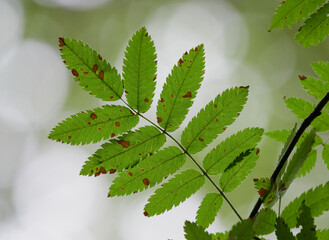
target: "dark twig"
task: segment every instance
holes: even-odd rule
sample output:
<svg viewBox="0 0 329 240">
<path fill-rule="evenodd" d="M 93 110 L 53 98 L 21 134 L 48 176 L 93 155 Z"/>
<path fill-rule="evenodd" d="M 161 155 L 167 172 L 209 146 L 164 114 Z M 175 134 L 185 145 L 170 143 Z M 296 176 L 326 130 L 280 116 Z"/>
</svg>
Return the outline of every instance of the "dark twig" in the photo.
<svg viewBox="0 0 329 240">
<path fill-rule="evenodd" d="M 310 115 L 304 119 L 304 120 L 297 131 L 286 150 L 282 156 L 278 164 L 271 177 L 271 182 L 275 182 L 278 175 L 282 169 L 289 156 L 294 148 L 299 139 L 308 126 L 312 123 L 314 119 L 320 115 L 321 115 L 321 111 L 326 104 L 328 103 L 329 99 L 329 92 L 327 92 L 327 93 L 314 109 Z M 250 214 L 249 218 L 252 218 L 256 215 L 262 204 L 262 200 L 259 198 Z"/>
</svg>

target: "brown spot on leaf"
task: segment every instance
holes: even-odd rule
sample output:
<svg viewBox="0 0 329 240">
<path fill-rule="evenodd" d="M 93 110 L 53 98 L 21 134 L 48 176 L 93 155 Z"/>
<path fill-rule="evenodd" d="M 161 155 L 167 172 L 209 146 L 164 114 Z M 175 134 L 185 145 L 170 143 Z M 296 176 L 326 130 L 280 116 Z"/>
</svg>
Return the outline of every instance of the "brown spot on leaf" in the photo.
<svg viewBox="0 0 329 240">
<path fill-rule="evenodd" d="M 101 60 L 102 62 L 103 58 L 99 55 L 98 56 L 99 60 Z"/>
<path fill-rule="evenodd" d="M 106 174 L 107 172 L 104 167 L 101 167 L 99 171 L 96 173 L 95 172 L 95 177 L 99 176 L 101 174 Z M 97 172 L 97 167 L 96 170 Z"/>
<path fill-rule="evenodd" d="M 98 73 L 100 74 L 98 74 L 100 79 L 103 80 L 104 78 L 104 71 L 103 70 Z"/>
<path fill-rule="evenodd" d="M 223 128 L 223 132 L 224 131 L 228 128 L 224 127 L 226 128 Z"/>
<path fill-rule="evenodd" d="M 66 61 L 64 59 L 63 63 L 66 64 Z"/>
<path fill-rule="evenodd" d="M 141 169 L 142 173 L 144 170 L 145 169 Z"/>
<path fill-rule="evenodd" d="M 99 128 L 97 129 L 100 131 L 103 129 Z"/>
<path fill-rule="evenodd" d="M 242 88 L 247 89 L 249 88 L 249 85 L 245 86 L 241 86 L 238 88 Z"/>
<path fill-rule="evenodd" d="M 123 187 L 120 189 L 123 191 L 126 189 Z"/>
<path fill-rule="evenodd" d="M 140 153 L 137 155 L 141 156 L 143 154 Z"/>
<path fill-rule="evenodd" d="M 86 85 L 85 88 L 88 88 L 88 85 Z"/>
<path fill-rule="evenodd" d="M 213 148 L 213 152 L 214 151 L 217 149 Z"/>
<path fill-rule="evenodd" d="M 116 121 L 118 122 L 115 122 L 115 126 L 118 127 L 120 127 L 120 122 Z"/>
<path fill-rule="evenodd" d="M 133 194 L 136 194 L 137 192 L 138 191 L 134 191 Z"/>
<path fill-rule="evenodd" d="M 61 37 L 59 37 L 59 47 L 65 46 L 66 45 L 63 38 Z"/>
<path fill-rule="evenodd" d="M 133 173 L 132 172 L 128 172 L 129 177 L 130 176 L 133 176 Z"/>
<path fill-rule="evenodd" d="M 149 100 L 150 99 L 146 98 L 145 97 L 144 102 L 149 102 Z"/>
<path fill-rule="evenodd" d="M 160 100 L 160 102 L 164 102 L 165 101 L 162 97 Z"/>
<path fill-rule="evenodd" d="M 164 120 L 160 117 L 157 117 L 157 122 L 160 123 Z"/>
<path fill-rule="evenodd" d="M 68 139 L 71 139 L 71 136 L 68 136 Z"/>
<path fill-rule="evenodd" d="M 200 141 L 202 141 L 203 143 L 204 139 L 200 137 L 199 140 Z"/>
<path fill-rule="evenodd" d="M 110 96 L 110 99 L 113 99 L 113 96 Z"/>
<path fill-rule="evenodd" d="M 120 112 L 123 112 L 122 108 L 121 110 L 120 108 Z"/>
<path fill-rule="evenodd" d="M 302 75 L 298 75 L 298 76 L 300 80 L 304 80 L 308 78 L 307 77 L 303 75 L 301 76 Z"/>
<path fill-rule="evenodd" d="M 258 155 L 260 151 L 259 148 L 256 152 L 256 155 Z"/>
<path fill-rule="evenodd" d="M 182 97 L 185 98 L 191 98 L 192 96 L 191 91 L 189 91 Z"/>
<path fill-rule="evenodd" d="M 88 122 L 88 125 L 91 125 L 91 122 Z"/>
<path fill-rule="evenodd" d="M 94 64 L 92 69 L 94 73 L 95 72 L 98 70 L 98 66 L 95 64 Z"/>
<path fill-rule="evenodd" d="M 182 63 L 185 62 L 180 58 L 178 62 L 178 66 L 181 67 L 182 67 Z"/>
<path fill-rule="evenodd" d="M 109 194 L 106 196 L 109 198 L 112 196 Z"/>
<path fill-rule="evenodd" d="M 195 47 L 194 51 L 198 51 L 198 49 L 199 48 Z"/>
<path fill-rule="evenodd" d="M 263 197 L 267 192 L 267 190 L 263 188 L 261 188 L 261 189 L 257 191 L 260 196 Z"/>
<path fill-rule="evenodd" d="M 153 81 L 155 81 L 157 77 L 157 75 L 155 75 L 153 79 Z"/>
<path fill-rule="evenodd" d="M 144 178 L 143 180 L 143 184 L 148 186 L 150 184 L 148 178 Z"/>
<path fill-rule="evenodd" d="M 254 182 L 258 182 L 260 180 L 258 178 L 254 178 L 253 180 Z"/>
<path fill-rule="evenodd" d="M 172 94 L 169 96 L 173 98 L 175 96 Z"/>
<path fill-rule="evenodd" d="M 71 70 L 71 71 L 74 76 L 77 77 L 79 76 L 79 73 L 74 69 Z"/>
<path fill-rule="evenodd" d="M 131 109 L 130 112 L 132 115 L 136 115 L 135 114 Z"/>
<path fill-rule="evenodd" d="M 90 116 L 93 120 L 97 119 L 97 115 L 95 113 L 91 113 Z"/>
<path fill-rule="evenodd" d="M 85 75 L 89 73 L 87 72 L 83 72 Z"/>
<path fill-rule="evenodd" d="M 302 11 L 300 11 L 300 14 L 302 14 Z"/>
<path fill-rule="evenodd" d="M 129 93 L 126 89 L 125 92 L 127 95 Z"/>
<path fill-rule="evenodd" d="M 214 108 L 217 108 L 217 104 L 214 104 Z"/>
<path fill-rule="evenodd" d="M 91 171 L 92 175 L 94 172 L 92 169 Z"/>
<path fill-rule="evenodd" d="M 110 169 L 109 172 L 110 174 L 114 174 L 116 171 L 116 169 Z"/>
<path fill-rule="evenodd" d="M 115 137 L 116 135 L 117 134 L 113 133 L 111 134 L 111 138 Z"/>
<path fill-rule="evenodd" d="M 120 140 L 117 142 L 121 145 L 122 145 L 123 148 L 128 148 L 130 146 L 130 142 L 125 140 Z"/>
<path fill-rule="evenodd" d="M 149 215 L 147 211 L 144 211 L 143 215 L 144 213 L 144 216 L 148 217 Z"/>
<path fill-rule="evenodd" d="M 215 122 L 218 122 L 218 118 L 214 119 L 217 121 Z"/>
</svg>

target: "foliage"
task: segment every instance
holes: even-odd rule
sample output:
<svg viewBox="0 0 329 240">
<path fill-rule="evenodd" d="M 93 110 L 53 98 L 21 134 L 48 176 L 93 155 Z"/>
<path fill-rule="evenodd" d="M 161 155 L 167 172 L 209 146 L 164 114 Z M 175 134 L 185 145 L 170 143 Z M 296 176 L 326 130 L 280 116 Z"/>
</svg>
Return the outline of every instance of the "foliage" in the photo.
<svg viewBox="0 0 329 240">
<path fill-rule="evenodd" d="M 329 209 L 329 182 L 304 193 L 288 204 L 280 214 L 271 209 L 279 199 L 279 210 L 281 200 L 295 178 L 305 176 L 314 166 L 320 148 L 325 164 L 329 166 L 329 145 L 318 132 L 329 131 L 329 114 L 325 110 L 311 123 L 312 131 L 304 132 L 296 145 L 296 150 L 291 158 L 280 166 L 283 157 L 290 147 L 298 131 L 296 126 L 291 130 L 277 130 L 265 134 L 284 144 L 279 160 L 279 171 L 275 177 L 263 177 L 253 180 L 261 201 L 266 206 L 248 219 L 243 219 L 225 194 L 234 190 L 242 183 L 255 167 L 260 156 L 260 150 L 257 146 L 265 130 L 257 127 L 251 127 L 240 130 L 225 139 L 221 138 L 215 148 L 207 147 L 236 120 L 247 101 L 250 86 L 241 86 L 228 89 L 219 94 L 194 116 L 182 131 L 180 142 L 169 133 L 177 130 L 185 119 L 203 79 L 205 64 L 204 46 L 201 44 L 185 52 L 174 67 L 167 78 L 157 103 L 155 123 L 144 115 L 151 107 L 156 86 L 156 76 L 157 63 L 154 43 L 144 26 L 136 32 L 128 42 L 123 63 L 122 76 L 95 51 L 80 41 L 67 38 L 58 38 L 63 60 L 79 85 L 96 97 L 104 101 L 120 101 L 124 106 L 111 104 L 76 114 L 60 122 L 49 134 L 50 139 L 73 145 L 84 144 L 106 141 L 83 165 L 80 174 L 87 176 L 98 176 L 102 174 L 117 174 L 108 191 L 108 197 L 123 196 L 143 191 L 152 187 L 157 187 L 145 206 L 143 214 L 147 217 L 161 214 L 184 202 L 188 198 L 200 190 L 207 180 L 215 190 L 205 194 L 197 212 L 195 222 L 186 221 L 184 227 L 186 239 L 232 239 L 261 239 L 258 237 L 274 232 L 279 239 L 296 239 L 290 230 L 301 225 L 301 231 L 296 235 L 297 239 L 325 239 L 328 234 L 327 230 L 315 231 L 314 219 Z M 279 7 L 270 28 L 288 26 L 313 14 L 306 22 L 315 20 L 316 9 L 325 2 L 300 0 L 295 2 L 288 1 Z M 300 76 L 301 82 L 307 93 L 319 101 L 323 98 L 329 85 L 329 63 L 318 62 L 311 65 L 320 78 Z M 213 223 L 225 200 L 240 219 L 230 230 L 223 233 L 210 234 L 205 229 Z M 285 99 L 287 107 L 299 118 L 304 119 L 318 106 L 309 101 L 293 97 Z M 149 125 L 136 127 L 142 117 Z M 168 138 L 174 141 L 174 146 L 163 146 Z M 193 155 L 203 150 L 207 152 L 204 158 L 199 159 L 199 155 Z M 186 160 L 195 166 L 185 167 Z M 217 185 L 212 177 L 218 179 Z"/>
<path fill-rule="evenodd" d="M 307 48 L 311 46 L 316 46 L 322 41 L 329 35 L 329 21 L 327 16 L 329 8 L 329 3 L 324 0 L 284 0 L 276 10 L 272 21 L 269 30 L 276 28 L 283 28 L 286 26 L 290 27 L 294 24 L 300 21 L 306 20 L 303 25 L 299 28 L 297 33 L 295 36 L 296 41 L 303 45 L 303 46 Z"/>
</svg>

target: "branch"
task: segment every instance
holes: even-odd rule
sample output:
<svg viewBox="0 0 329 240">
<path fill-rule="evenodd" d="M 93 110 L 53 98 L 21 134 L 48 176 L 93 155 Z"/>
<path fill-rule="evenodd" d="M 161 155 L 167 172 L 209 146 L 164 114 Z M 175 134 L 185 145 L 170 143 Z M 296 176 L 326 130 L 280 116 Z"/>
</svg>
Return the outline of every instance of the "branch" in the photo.
<svg viewBox="0 0 329 240">
<path fill-rule="evenodd" d="M 308 126 L 313 122 L 315 118 L 321 115 L 321 111 L 326 104 L 328 103 L 329 99 L 329 92 L 327 92 L 327 93 L 318 104 L 314 109 L 310 115 L 304 119 L 304 120 L 297 131 L 286 150 L 282 156 L 276 168 L 272 174 L 271 179 L 272 182 L 275 182 L 277 177 L 291 153 L 298 141 L 301 136 Z M 261 199 L 259 198 L 249 216 L 252 219 L 258 212 L 258 211 L 263 203 Z"/>
</svg>

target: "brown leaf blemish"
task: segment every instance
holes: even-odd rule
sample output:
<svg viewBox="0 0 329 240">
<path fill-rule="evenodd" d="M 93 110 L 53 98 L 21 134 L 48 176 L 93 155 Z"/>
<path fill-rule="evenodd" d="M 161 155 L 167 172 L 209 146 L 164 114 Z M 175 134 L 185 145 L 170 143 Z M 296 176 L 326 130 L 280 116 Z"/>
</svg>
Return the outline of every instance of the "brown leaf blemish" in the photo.
<svg viewBox="0 0 329 240">
<path fill-rule="evenodd" d="M 153 79 L 153 81 L 155 81 L 157 77 L 157 75 L 155 75 Z"/>
<path fill-rule="evenodd" d="M 118 127 L 120 127 L 120 122 L 116 121 L 118 122 L 115 122 L 115 126 Z"/>
<path fill-rule="evenodd" d="M 111 138 L 115 137 L 116 135 L 117 134 L 113 133 L 111 134 Z"/>
<path fill-rule="evenodd" d="M 109 172 L 110 174 L 114 174 L 116 171 L 116 169 L 110 169 Z"/>
<path fill-rule="evenodd" d="M 95 64 L 94 63 L 92 70 L 94 70 L 92 71 L 96 73 L 97 69 L 98 71 L 98 66 Z"/>
<path fill-rule="evenodd" d="M 172 94 L 169 96 L 173 98 L 175 96 Z"/>
<path fill-rule="evenodd" d="M 99 60 L 101 60 L 102 62 L 103 58 L 99 55 L 98 56 Z"/>
<path fill-rule="evenodd" d="M 217 108 L 217 104 L 214 104 L 214 108 Z"/>
<path fill-rule="evenodd" d="M 301 81 L 307 79 L 307 77 L 303 75 L 301 76 L 302 75 L 298 75 L 298 76 Z"/>
<path fill-rule="evenodd" d="M 189 91 L 182 97 L 185 98 L 191 98 L 192 96 L 191 91 Z"/>
<path fill-rule="evenodd" d="M 238 88 L 242 88 L 247 89 L 249 88 L 249 85 L 245 86 L 241 86 Z"/>
<path fill-rule="evenodd" d="M 68 139 L 71 139 L 71 136 L 69 134 Z"/>
<path fill-rule="evenodd" d="M 260 196 L 263 197 L 267 192 L 267 190 L 263 188 L 262 188 L 258 191 L 257 191 Z"/>
<path fill-rule="evenodd" d="M 143 184 L 148 186 L 150 183 L 148 179 L 149 178 L 144 178 L 143 180 Z"/>
<path fill-rule="evenodd" d="M 200 141 L 202 141 L 203 143 L 204 139 L 200 137 L 199 140 Z"/>
<path fill-rule="evenodd" d="M 178 62 L 178 66 L 181 67 L 182 67 L 182 63 L 185 62 L 180 58 Z"/>
<path fill-rule="evenodd" d="M 260 151 L 259 148 L 256 152 L 256 155 L 258 155 Z"/>
<path fill-rule="evenodd" d="M 144 102 L 149 102 L 149 100 L 150 99 L 146 98 L 145 97 Z"/>
<path fill-rule="evenodd" d="M 66 45 L 63 38 L 61 37 L 59 37 L 59 47 L 65 46 Z"/>
<path fill-rule="evenodd" d="M 132 172 L 128 172 L 129 177 L 130 176 L 133 176 L 133 173 Z"/>
<path fill-rule="evenodd" d="M 104 80 L 104 71 L 103 70 L 98 73 L 100 74 L 98 74 L 100 79 L 103 80 Z"/>
<path fill-rule="evenodd" d="M 258 182 L 260 180 L 258 178 L 254 178 L 253 180 L 254 182 Z"/>
<path fill-rule="evenodd" d="M 91 122 L 88 122 L 88 125 L 91 125 Z"/>
<path fill-rule="evenodd" d="M 119 139 L 118 144 L 122 145 L 123 148 L 128 148 L 130 146 L 130 142 L 125 140 L 120 140 Z"/>
<path fill-rule="evenodd" d="M 147 211 L 144 211 L 143 215 L 144 213 L 144 216 L 148 217 L 149 215 Z"/>
<path fill-rule="evenodd" d="M 77 77 L 79 76 L 79 73 L 74 69 L 71 70 L 71 71 L 74 76 Z"/>
<path fill-rule="evenodd" d="M 162 97 L 160 100 L 160 102 L 164 102 L 165 101 Z"/>
<path fill-rule="evenodd" d="M 160 123 L 164 120 L 160 117 L 157 117 L 157 122 Z"/>
<path fill-rule="evenodd" d="M 95 113 L 91 113 L 90 116 L 93 120 L 97 119 L 97 115 Z"/>
</svg>

